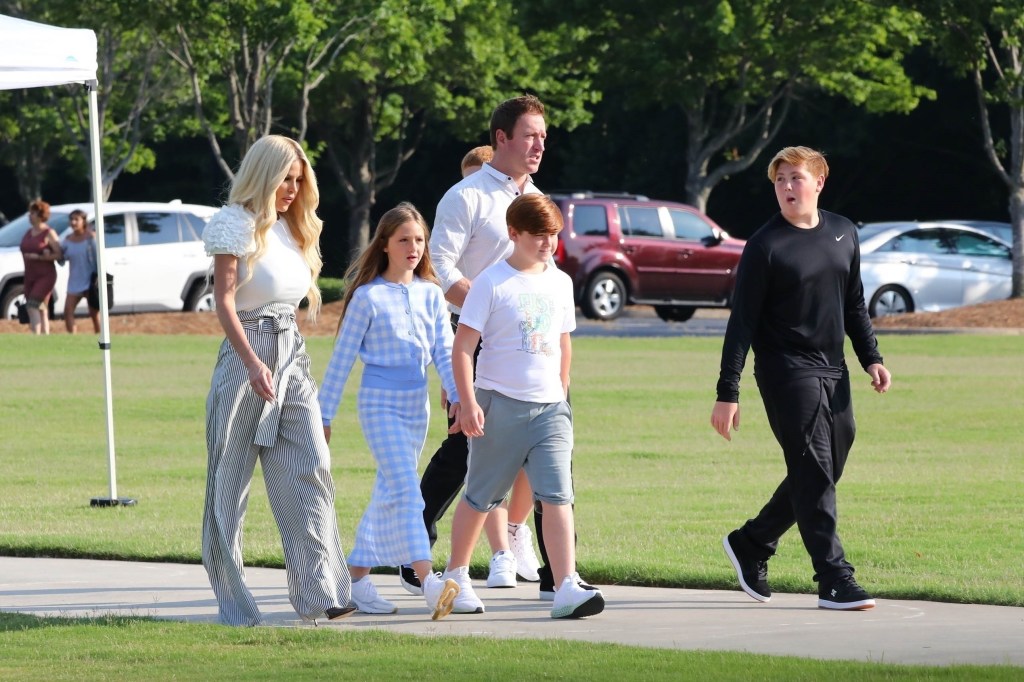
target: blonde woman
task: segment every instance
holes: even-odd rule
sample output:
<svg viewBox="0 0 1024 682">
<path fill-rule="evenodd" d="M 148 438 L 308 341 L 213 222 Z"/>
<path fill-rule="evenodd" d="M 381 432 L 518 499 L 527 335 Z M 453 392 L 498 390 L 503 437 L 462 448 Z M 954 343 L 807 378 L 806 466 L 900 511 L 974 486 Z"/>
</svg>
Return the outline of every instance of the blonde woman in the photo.
<svg viewBox="0 0 1024 682">
<path fill-rule="evenodd" d="M 258 625 L 261 620 L 258 606 L 245 584 L 242 560 L 242 527 L 255 461 L 261 462 L 271 507 L 282 538 L 290 601 L 302 619 L 339 618 L 351 613 L 351 582 L 339 541 L 329 454 L 308 355 L 295 321 L 297 304 L 305 297 L 309 300 L 309 317 L 315 320 L 321 301 L 316 282 L 322 263 L 318 245 L 322 224 L 315 212 L 320 200 L 315 175 L 299 143 L 284 136 L 266 136 L 257 141 L 244 157 L 232 184 L 228 204 L 211 219 L 203 233 L 207 253 L 214 257 L 213 275 L 217 316 L 226 335 L 219 352 L 207 404 L 208 473 L 203 528 L 203 562 L 218 600 L 220 620 L 229 625 Z"/>
</svg>

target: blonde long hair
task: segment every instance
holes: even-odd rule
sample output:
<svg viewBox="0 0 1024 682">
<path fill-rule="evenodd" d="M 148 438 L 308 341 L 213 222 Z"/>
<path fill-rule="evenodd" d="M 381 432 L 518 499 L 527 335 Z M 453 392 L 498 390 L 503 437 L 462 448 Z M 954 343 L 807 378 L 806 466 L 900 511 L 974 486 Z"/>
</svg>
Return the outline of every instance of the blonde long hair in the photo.
<svg viewBox="0 0 1024 682">
<path fill-rule="evenodd" d="M 323 224 L 316 212 L 319 202 L 319 192 L 315 174 L 301 145 L 293 139 L 278 135 L 267 135 L 256 141 L 245 155 L 232 183 L 228 201 L 232 204 L 239 204 L 255 215 L 255 251 L 246 256 L 247 277 L 239 286 L 252 278 L 252 265 L 263 256 L 267 248 L 266 233 L 279 218 L 284 220 L 297 244 L 312 276 L 312 284 L 307 293 L 309 320 L 316 320 L 322 301 L 317 282 L 323 264 L 319 241 Z M 279 216 L 276 207 L 276 192 L 287 176 L 291 166 L 297 159 L 302 165 L 302 178 L 296 198 L 286 211 Z"/>
<path fill-rule="evenodd" d="M 429 243 L 429 229 L 423 217 L 412 203 L 402 202 L 385 213 L 379 220 L 373 238 L 360 254 L 357 259 L 350 264 L 345 273 L 346 289 L 338 328 L 339 330 L 355 290 L 368 283 L 387 270 L 389 263 L 388 255 L 385 250 L 389 240 L 399 227 L 410 221 L 416 223 L 422 228 L 425 240 L 423 254 L 414 271 L 414 276 L 438 285 L 440 284 L 430 258 Z"/>
</svg>

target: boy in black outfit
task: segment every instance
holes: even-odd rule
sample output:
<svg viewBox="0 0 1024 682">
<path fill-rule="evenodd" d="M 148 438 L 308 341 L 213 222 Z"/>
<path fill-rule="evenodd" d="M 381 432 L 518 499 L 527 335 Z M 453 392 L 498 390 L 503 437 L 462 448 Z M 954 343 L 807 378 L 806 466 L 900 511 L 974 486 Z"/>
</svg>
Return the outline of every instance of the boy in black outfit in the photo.
<svg viewBox="0 0 1024 682">
<path fill-rule="evenodd" d="M 888 391 L 892 379 L 883 362 L 863 298 L 857 226 L 844 217 L 817 209 L 817 202 L 829 170 L 822 153 L 806 147 L 786 147 L 773 158 L 768 169 L 781 210 L 749 239 L 739 265 L 733 305 L 723 345 L 720 376 L 710 423 L 720 435 L 731 441 L 730 429 L 740 428 L 739 383 L 749 347 L 754 349 L 754 373 L 772 431 L 783 450 L 787 470 L 785 478 L 759 514 L 723 539 L 724 548 L 747 595 L 764 603 L 772 596 L 767 580 L 767 561 L 776 551 L 779 538 L 795 523 L 813 563 L 821 608 L 848 610 L 872 609 L 875 600 L 855 582 L 837 533 L 836 489 L 855 435 L 848 369 L 844 357 L 844 336 L 849 336 L 858 359 L 878 394 Z"/>
</svg>

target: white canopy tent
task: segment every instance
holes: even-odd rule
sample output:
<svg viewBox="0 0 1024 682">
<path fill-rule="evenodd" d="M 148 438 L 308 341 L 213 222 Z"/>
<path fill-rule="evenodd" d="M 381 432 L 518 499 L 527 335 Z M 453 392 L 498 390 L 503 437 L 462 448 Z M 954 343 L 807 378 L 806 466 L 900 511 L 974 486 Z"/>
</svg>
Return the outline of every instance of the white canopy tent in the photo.
<svg viewBox="0 0 1024 682">
<path fill-rule="evenodd" d="M 89 110 L 91 178 L 97 239 L 97 259 L 98 281 L 105 284 L 103 203 L 101 183 L 100 140 L 97 99 L 97 40 L 93 30 L 62 28 L 0 15 L 0 89 L 16 89 L 80 83 L 87 87 L 89 96 Z M 113 419 L 109 329 L 109 305 L 106 286 L 99 286 L 101 326 L 99 345 L 104 357 L 107 445 L 109 469 L 109 498 L 92 498 L 92 506 L 107 506 L 134 504 L 134 500 L 117 497 Z"/>
</svg>

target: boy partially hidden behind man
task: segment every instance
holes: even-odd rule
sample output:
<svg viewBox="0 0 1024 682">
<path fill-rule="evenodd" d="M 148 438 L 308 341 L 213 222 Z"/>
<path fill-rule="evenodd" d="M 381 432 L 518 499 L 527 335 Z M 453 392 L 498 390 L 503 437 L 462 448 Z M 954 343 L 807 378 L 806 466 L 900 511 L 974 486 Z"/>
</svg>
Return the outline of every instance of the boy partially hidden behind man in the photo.
<svg viewBox="0 0 1024 682">
<path fill-rule="evenodd" d="M 444 577 L 454 579 L 462 590 L 454 612 L 483 613 L 484 607 L 474 593 L 467 568 L 487 512 L 499 504 L 508 493 L 520 469 L 525 469 L 535 497 L 543 506 L 543 531 L 557 588 L 551 612 L 552 618 L 576 618 L 595 615 L 604 610 L 603 593 L 582 581 L 576 571 L 571 464 L 573 444 L 572 413 L 567 401 L 571 355 L 570 332 L 575 329 L 575 309 L 571 279 L 550 264 L 563 223 L 560 209 L 542 194 L 524 194 L 515 199 L 505 213 L 513 254 L 483 271 L 474 281 L 462 309 L 453 349 L 453 367 L 456 385 L 464 401 L 460 424 L 471 445 L 464 497 L 459 501 L 452 523 L 451 556 Z M 473 355 L 482 335 L 483 341 L 477 364 L 474 386 Z"/>
</svg>

